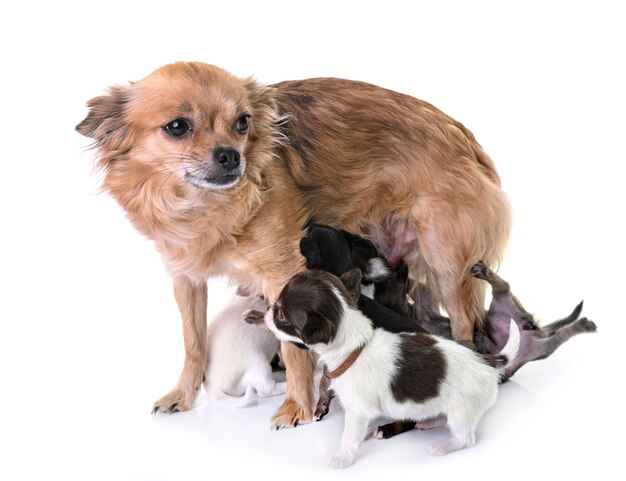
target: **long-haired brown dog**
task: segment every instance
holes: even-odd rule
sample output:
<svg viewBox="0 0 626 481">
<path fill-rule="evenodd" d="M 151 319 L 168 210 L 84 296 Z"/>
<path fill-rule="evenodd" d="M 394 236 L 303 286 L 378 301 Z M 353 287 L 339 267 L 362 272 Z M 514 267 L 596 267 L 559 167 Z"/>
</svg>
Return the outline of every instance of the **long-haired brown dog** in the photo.
<svg viewBox="0 0 626 481">
<path fill-rule="evenodd" d="M 223 276 L 253 292 L 258 292 L 273 300 L 292 276 L 305 268 L 298 246 L 307 222 L 322 223 L 366 236 L 392 262 L 403 257 L 419 278 L 427 280 L 450 315 L 454 339 L 471 342 L 476 321 L 482 318 L 484 295 L 482 285 L 466 273 L 479 258 L 493 266 L 499 260 L 509 233 L 510 210 L 492 161 L 464 126 L 423 101 L 361 82 L 327 78 L 284 82 L 270 87 L 236 77 L 219 68 L 201 63 L 176 63 L 162 67 L 138 82 L 110 88 L 107 94 L 90 100 L 88 116 L 76 127 L 80 133 L 96 140 L 99 167 L 104 173 L 103 187 L 125 208 L 134 227 L 154 241 L 174 282 L 174 293 L 182 316 L 186 358 L 178 385 L 155 404 L 155 411 L 172 412 L 191 409 L 203 376 L 207 356 L 206 337 L 207 277 Z M 286 400 L 272 420 L 278 428 L 311 421 L 313 413 L 312 362 L 307 353 L 287 344 L 282 347 L 289 376 Z"/>
</svg>

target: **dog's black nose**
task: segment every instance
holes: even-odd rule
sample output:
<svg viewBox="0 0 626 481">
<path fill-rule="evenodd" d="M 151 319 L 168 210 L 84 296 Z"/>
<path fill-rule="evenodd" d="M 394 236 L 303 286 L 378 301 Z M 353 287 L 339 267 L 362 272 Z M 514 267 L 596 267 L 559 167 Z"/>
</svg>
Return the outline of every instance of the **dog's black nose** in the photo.
<svg viewBox="0 0 626 481">
<path fill-rule="evenodd" d="M 239 167 L 241 158 L 240 153 L 236 149 L 230 148 L 217 148 L 214 153 L 214 160 L 224 168 L 224 169 L 229 171 Z"/>
</svg>

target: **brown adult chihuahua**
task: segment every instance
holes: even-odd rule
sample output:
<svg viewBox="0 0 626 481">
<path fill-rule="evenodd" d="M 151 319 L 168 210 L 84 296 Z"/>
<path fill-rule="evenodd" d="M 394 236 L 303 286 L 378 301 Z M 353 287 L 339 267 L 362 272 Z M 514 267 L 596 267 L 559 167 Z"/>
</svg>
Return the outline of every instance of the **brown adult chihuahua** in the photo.
<svg viewBox="0 0 626 481">
<path fill-rule="evenodd" d="M 234 76 L 220 68 L 200 63 L 179 63 L 163 66 L 142 80 L 110 88 L 107 94 L 90 100 L 88 116 L 76 127 L 79 132 L 95 140 L 99 169 L 104 173 L 103 188 L 116 198 L 137 230 L 154 241 L 174 282 L 174 293 L 182 315 L 186 358 L 177 387 L 155 403 L 155 411 L 172 412 L 191 409 L 202 379 L 207 357 L 206 335 L 207 277 L 222 276 L 252 292 L 274 300 L 290 278 L 306 267 L 298 247 L 307 222 L 319 222 L 367 236 L 387 259 L 405 259 L 418 280 L 427 280 L 451 317 L 453 338 L 471 343 L 475 325 L 483 317 L 484 287 L 467 273 L 477 258 L 496 265 L 503 250 L 510 230 L 510 210 L 493 163 L 466 128 L 426 102 L 362 82 L 328 78 L 291 81 L 269 86 Z M 286 344 L 282 346 L 289 381 L 286 400 L 272 420 L 277 429 L 310 421 L 313 416 L 312 362 L 307 353 Z"/>
</svg>

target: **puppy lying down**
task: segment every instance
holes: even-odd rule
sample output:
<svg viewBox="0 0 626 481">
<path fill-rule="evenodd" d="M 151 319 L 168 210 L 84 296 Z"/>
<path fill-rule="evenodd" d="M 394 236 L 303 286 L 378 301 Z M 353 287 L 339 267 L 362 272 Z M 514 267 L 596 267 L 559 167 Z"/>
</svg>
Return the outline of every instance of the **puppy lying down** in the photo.
<svg viewBox="0 0 626 481">
<path fill-rule="evenodd" d="M 509 340 L 498 355 L 479 354 L 455 342 L 425 333 L 394 333 L 374 328 L 371 321 L 357 307 L 362 277 L 360 269 L 353 269 L 339 278 L 325 271 L 315 270 L 297 274 L 285 286 L 275 303 L 271 304 L 266 313 L 248 312 L 245 318 L 261 320 L 282 341 L 303 345 L 315 352 L 326 366 L 325 376 L 331 380 L 331 387 L 340 399 L 345 411 L 345 426 L 340 450 L 329 462 L 330 467 L 343 468 L 352 464 L 359 446 L 366 436 L 371 420 L 382 416 L 394 419 L 409 419 L 422 422 L 431 427 L 447 424 L 452 436 L 434 444 L 428 449 L 432 455 L 441 455 L 473 445 L 475 441 L 475 430 L 481 416 L 495 403 L 500 375 L 517 353 L 520 337 L 516 324 L 511 320 Z"/>
<path fill-rule="evenodd" d="M 286 382 L 275 382 L 272 372 L 271 362 L 278 352 L 280 343 L 273 334 L 264 329 L 260 329 L 242 322 L 242 313 L 247 310 L 266 310 L 266 301 L 256 296 L 245 296 L 236 293 L 221 311 L 209 322 L 207 335 L 208 339 L 208 362 L 204 382 L 204 386 L 210 400 L 217 403 L 234 407 L 243 407 L 250 403 L 255 392 L 260 397 L 274 396 L 286 393 Z"/>
</svg>

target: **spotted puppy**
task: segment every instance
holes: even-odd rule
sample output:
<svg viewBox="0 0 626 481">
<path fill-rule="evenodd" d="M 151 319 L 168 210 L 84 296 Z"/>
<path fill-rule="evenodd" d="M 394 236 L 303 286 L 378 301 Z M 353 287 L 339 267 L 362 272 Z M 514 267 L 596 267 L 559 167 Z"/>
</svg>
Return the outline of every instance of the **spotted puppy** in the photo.
<svg viewBox="0 0 626 481">
<path fill-rule="evenodd" d="M 513 321 L 508 342 L 498 355 L 481 355 L 454 342 L 424 333 L 398 334 L 374 328 L 371 322 L 357 307 L 362 275 L 360 269 L 352 269 L 340 278 L 323 271 L 302 272 L 293 277 L 283 289 L 275 303 L 271 304 L 264 317 L 265 324 L 282 341 L 304 345 L 316 353 L 328 369 L 325 373 L 345 409 L 345 425 L 340 451 L 328 462 L 331 467 L 344 468 L 352 464 L 359 446 L 368 432 L 370 420 L 382 416 L 398 420 L 411 419 L 425 422 L 430 427 L 447 424 L 452 436 L 434 444 L 428 449 L 432 455 L 443 455 L 475 444 L 475 428 L 484 413 L 496 400 L 499 376 L 516 353 L 519 345 L 519 331 Z"/>
</svg>

